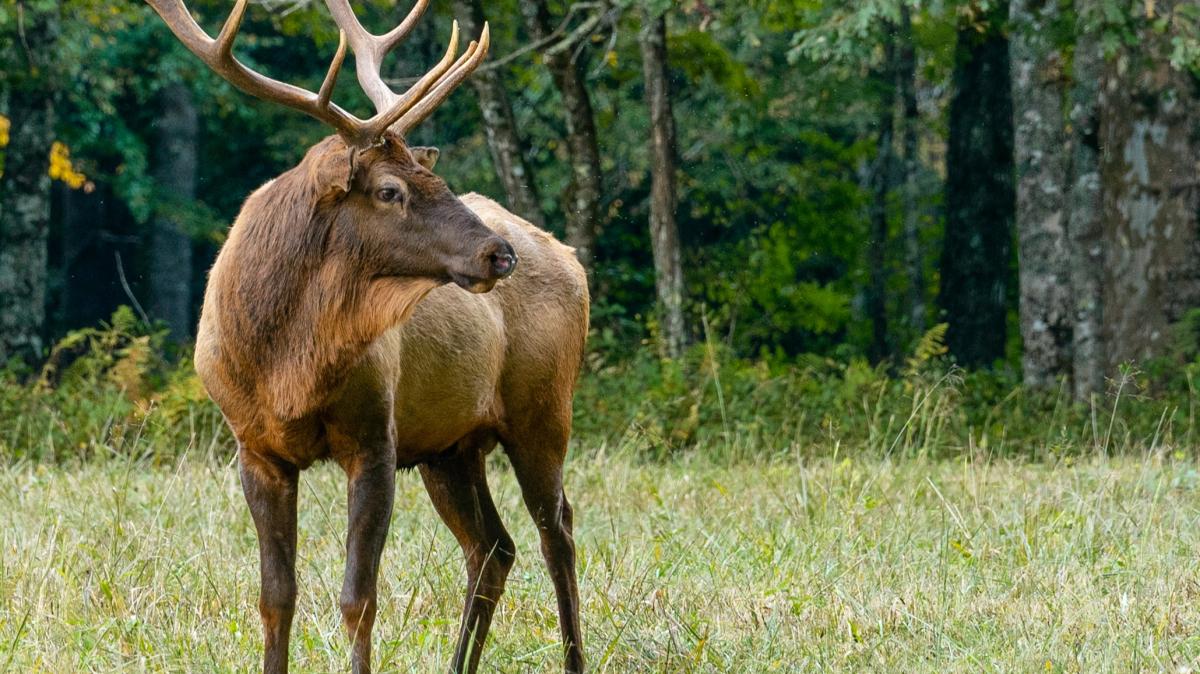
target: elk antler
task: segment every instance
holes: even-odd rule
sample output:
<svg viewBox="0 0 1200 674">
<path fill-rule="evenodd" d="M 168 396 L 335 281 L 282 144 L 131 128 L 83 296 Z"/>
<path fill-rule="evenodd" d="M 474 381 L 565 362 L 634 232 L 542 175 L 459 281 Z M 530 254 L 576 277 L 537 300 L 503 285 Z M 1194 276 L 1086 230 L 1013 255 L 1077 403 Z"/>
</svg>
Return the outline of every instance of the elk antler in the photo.
<svg viewBox="0 0 1200 674">
<path fill-rule="evenodd" d="M 357 19 L 348 0 L 324 0 L 338 26 L 347 37 L 356 59 L 356 74 L 361 87 L 372 101 L 378 114 L 390 109 L 389 115 L 396 114 L 392 128 L 403 135 L 425 119 L 482 62 L 490 46 L 490 29 L 485 21 L 478 43 L 472 41 L 463 55 L 456 62 L 454 58 L 458 37 L 458 25 L 456 20 L 452 25 L 452 34 L 446 55 L 438 64 L 402 95 L 398 95 L 387 86 L 380 73 L 382 60 L 412 29 L 429 4 L 429 0 L 418 0 L 406 18 L 390 32 L 380 36 L 369 33 Z"/>
<path fill-rule="evenodd" d="M 255 97 L 277 102 L 305 113 L 333 127 L 348 143 L 361 146 L 372 144 L 390 128 L 403 136 L 428 116 L 483 61 L 490 45 L 489 26 L 485 23 L 478 43 L 472 41 L 462 56 L 457 59 L 458 27 L 455 21 L 446 55 L 438 64 L 402 95 L 395 94 L 384 83 L 380 74 L 381 61 L 412 29 L 427 7 L 430 0 L 419 0 L 404 21 L 383 36 L 376 36 L 367 32 L 357 20 L 347 0 L 325 0 L 340 30 L 339 45 L 322 85 L 316 93 L 264 76 L 248 68 L 233 56 L 232 47 L 249 1 L 239 0 L 216 38 L 211 38 L 194 20 L 181 0 L 146 0 L 181 42 L 219 75 L 241 90 Z M 331 94 L 345 57 L 347 41 L 354 52 L 359 83 L 376 108 L 376 115 L 364 121 L 331 102 Z"/>
</svg>

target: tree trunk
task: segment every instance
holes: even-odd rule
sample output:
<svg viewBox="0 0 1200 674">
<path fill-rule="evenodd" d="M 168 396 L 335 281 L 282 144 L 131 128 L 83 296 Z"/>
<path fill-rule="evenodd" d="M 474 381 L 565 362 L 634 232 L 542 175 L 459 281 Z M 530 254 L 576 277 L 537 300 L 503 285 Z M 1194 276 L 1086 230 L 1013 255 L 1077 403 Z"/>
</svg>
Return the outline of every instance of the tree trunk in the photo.
<svg viewBox="0 0 1200 674">
<path fill-rule="evenodd" d="M 946 220 L 940 295 L 949 325 L 946 345 L 964 366 L 988 366 L 1005 355 L 1007 296 L 1011 282 L 1012 226 L 1014 204 L 1012 138 L 1012 104 L 1010 87 L 996 85 L 1010 80 L 1008 46 L 1002 30 L 1007 8 L 1002 6 L 988 17 L 990 28 L 981 34 L 972 27 L 963 27 L 958 31 L 953 80 L 954 92 L 950 105 L 947 155 Z"/>
<path fill-rule="evenodd" d="M 0 323 L 0 365 L 15 357 L 32 364 L 42 358 L 47 276 L 47 246 L 49 226 L 51 184 L 48 172 L 48 158 L 52 139 L 53 117 L 51 102 L 45 93 L 31 88 L 15 88 L 9 95 L 10 142 L 3 151 L 5 158 L 0 184 Z"/>
<path fill-rule="evenodd" d="M 504 187 L 510 208 L 519 215 L 540 227 L 544 227 L 545 223 L 535 182 L 525 158 L 523 142 L 518 131 L 510 102 L 499 72 L 485 68 L 474 73 L 468 80 L 477 97 L 494 166 Z M 454 0 L 454 11 L 467 35 L 479 35 L 485 18 L 480 0 Z"/>
<path fill-rule="evenodd" d="M 915 46 L 909 5 L 901 3 L 901 26 L 897 65 L 898 87 L 902 105 L 902 151 L 904 227 L 903 231 L 908 290 L 907 320 L 909 327 L 918 336 L 924 333 L 926 324 L 925 254 L 921 240 L 920 224 L 921 220 L 919 187 L 917 179 L 920 166 L 918 152 L 918 133 L 920 122 L 916 93 L 916 63 Z"/>
<path fill-rule="evenodd" d="M 678 227 L 675 216 L 677 199 L 676 190 L 676 151 L 675 128 L 667 79 L 667 37 L 665 13 L 653 18 L 647 10 L 643 15 L 644 22 L 639 37 L 644 73 L 645 95 L 651 121 L 652 179 L 650 207 L 650 232 L 655 268 L 655 282 L 665 348 L 670 357 L 679 357 L 686 339 L 686 331 L 682 310 L 684 287 Z"/>
<path fill-rule="evenodd" d="M 190 90 L 184 84 L 171 84 L 161 92 L 161 113 L 156 122 L 156 139 L 154 177 L 158 188 L 164 197 L 154 220 L 150 246 L 151 315 L 166 322 L 175 341 L 188 341 L 192 335 L 191 290 L 192 272 L 192 241 L 178 217 L 172 215 L 193 200 L 196 193 L 198 116 Z"/>
<path fill-rule="evenodd" d="M 4 162 L 0 180 L 0 366 L 14 357 L 32 364 L 42 357 L 45 319 L 51 186 L 48 171 L 54 124 L 53 102 L 45 82 L 38 74 L 49 68 L 47 63 L 35 63 L 29 59 L 52 59 L 58 30 L 57 8 L 25 12 L 22 26 L 24 62 L 4 64 L 10 69 L 5 79 L 12 84 L 8 91 L 9 144 L 3 150 Z"/>
<path fill-rule="evenodd" d="M 578 258 L 590 272 L 592 267 L 600 214 L 601 180 L 600 161 L 592 106 L 583 75 L 581 64 L 574 59 L 575 50 L 571 47 L 545 50 L 543 55 L 556 87 L 560 93 L 565 111 L 567 139 L 572 171 L 572 182 L 565 195 L 566 235 L 567 244 L 575 247 Z M 519 5 L 529 31 L 535 40 L 542 40 L 551 34 L 550 17 L 544 0 L 521 0 Z"/>
<path fill-rule="evenodd" d="M 888 244 L 888 199 L 892 189 L 894 172 L 894 119 L 896 92 L 895 84 L 895 48 L 890 27 L 885 30 L 884 46 L 884 61 L 877 76 L 882 88 L 878 112 L 877 156 L 871 175 L 873 198 L 871 213 L 871 237 L 868 245 L 869 289 L 867 296 L 867 312 L 872 323 L 872 339 L 869 351 L 870 360 L 877 363 L 888 356 L 887 289 L 886 251 Z"/>
<path fill-rule="evenodd" d="M 1050 39 L 1058 11 L 1057 3 L 1034 0 L 1015 0 L 1009 5 L 1012 19 L 1011 68 L 1015 160 L 1017 173 L 1016 212 L 1019 270 L 1019 319 L 1023 345 L 1022 369 L 1025 383 L 1038 388 L 1053 385 L 1058 377 L 1070 373 L 1073 316 L 1069 278 L 1071 273 L 1064 204 L 1067 179 L 1067 149 L 1063 112 L 1062 58 Z"/>
<path fill-rule="evenodd" d="M 1170 344 L 1170 326 L 1200 304 L 1200 243 L 1197 232 L 1200 222 L 1200 187 L 1195 169 L 1200 158 L 1200 123 L 1195 114 L 1200 105 L 1192 76 L 1169 66 L 1172 39 L 1180 37 L 1180 22 L 1167 21 L 1168 30 L 1163 34 L 1148 26 L 1139 31 L 1139 46 L 1120 53 L 1108 65 L 1101 102 L 1100 146 L 1105 147 L 1100 168 L 1105 249 L 1104 304 L 1104 339 L 1110 369 L 1127 360 L 1140 360 L 1166 354 Z M 1161 0 L 1154 6 L 1155 18 L 1165 17 L 1185 3 Z"/>
<path fill-rule="evenodd" d="M 1074 395 L 1079 401 L 1103 392 L 1106 361 L 1101 334 L 1102 323 L 1104 260 L 1101 215 L 1102 208 L 1099 170 L 1098 119 L 1099 84 L 1103 75 L 1103 56 L 1098 34 L 1089 30 L 1083 17 L 1089 14 L 1089 6 L 1097 0 L 1076 0 L 1077 21 L 1069 115 L 1072 126 L 1071 191 L 1069 200 L 1070 282 L 1073 294 L 1072 376 Z"/>
</svg>

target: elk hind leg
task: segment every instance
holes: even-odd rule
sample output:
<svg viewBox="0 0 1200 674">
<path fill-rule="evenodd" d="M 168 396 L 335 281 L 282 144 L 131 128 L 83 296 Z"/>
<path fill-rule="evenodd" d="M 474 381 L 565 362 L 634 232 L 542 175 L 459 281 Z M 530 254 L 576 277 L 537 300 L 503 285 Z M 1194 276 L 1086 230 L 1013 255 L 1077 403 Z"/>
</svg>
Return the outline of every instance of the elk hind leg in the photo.
<svg viewBox="0 0 1200 674">
<path fill-rule="evenodd" d="M 461 443 L 459 448 L 445 456 L 420 466 L 420 473 L 435 508 L 459 543 L 465 558 L 467 573 L 467 587 L 459 638 L 452 669 L 457 674 L 475 674 L 483 648 L 495 608 L 503 592 L 507 576 L 515 559 L 515 546 L 499 517 L 487 485 L 485 467 L 485 448 L 475 443 Z"/>
<path fill-rule="evenodd" d="M 573 534 L 573 511 L 563 489 L 563 469 L 570 427 L 547 420 L 555 418 L 547 414 L 540 426 L 504 439 L 504 447 L 512 463 L 526 506 L 539 530 L 542 554 L 555 589 L 565 656 L 565 671 L 571 674 L 580 674 L 584 671 L 580 618 L 580 604 L 576 574 L 576 555 Z"/>
</svg>

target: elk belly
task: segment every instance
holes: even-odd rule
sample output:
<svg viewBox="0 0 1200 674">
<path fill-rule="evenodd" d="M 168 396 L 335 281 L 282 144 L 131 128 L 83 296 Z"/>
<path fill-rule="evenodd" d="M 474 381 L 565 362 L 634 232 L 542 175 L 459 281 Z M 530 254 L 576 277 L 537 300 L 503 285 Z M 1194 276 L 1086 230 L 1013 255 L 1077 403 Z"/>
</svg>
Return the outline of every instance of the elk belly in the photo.
<svg viewBox="0 0 1200 674">
<path fill-rule="evenodd" d="M 417 463 L 449 448 L 466 435 L 480 429 L 494 427 L 499 417 L 498 387 L 505 350 L 503 318 L 494 296 L 472 294 L 455 286 L 443 286 L 430 293 L 414 311 L 410 320 L 388 332 L 374 346 L 388 352 L 387 357 L 398 357 L 394 365 L 396 442 L 398 462 L 402 465 Z"/>
</svg>

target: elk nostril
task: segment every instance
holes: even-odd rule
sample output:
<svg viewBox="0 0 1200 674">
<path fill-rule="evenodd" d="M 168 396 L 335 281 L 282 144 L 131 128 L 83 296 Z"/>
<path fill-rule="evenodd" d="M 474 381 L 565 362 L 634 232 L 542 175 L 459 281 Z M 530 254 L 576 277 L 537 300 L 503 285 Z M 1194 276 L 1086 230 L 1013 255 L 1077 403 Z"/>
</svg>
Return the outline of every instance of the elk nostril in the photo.
<svg viewBox="0 0 1200 674">
<path fill-rule="evenodd" d="M 514 254 L 506 251 L 493 254 L 491 258 L 493 270 L 497 276 L 504 277 L 511 274 L 516 265 L 516 258 Z"/>
</svg>

